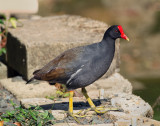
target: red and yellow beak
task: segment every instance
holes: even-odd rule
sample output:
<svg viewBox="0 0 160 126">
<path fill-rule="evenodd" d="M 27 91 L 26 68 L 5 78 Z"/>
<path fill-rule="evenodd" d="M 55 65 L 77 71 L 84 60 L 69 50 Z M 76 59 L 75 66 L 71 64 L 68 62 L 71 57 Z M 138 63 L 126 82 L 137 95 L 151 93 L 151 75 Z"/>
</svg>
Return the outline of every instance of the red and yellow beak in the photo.
<svg viewBox="0 0 160 126">
<path fill-rule="evenodd" d="M 118 28 L 121 34 L 121 38 L 125 39 L 125 40 L 129 41 L 129 39 L 124 33 L 121 25 L 119 25 Z"/>
<path fill-rule="evenodd" d="M 121 33 L 121 38 L 125 39 L 125 40 L 129 41 L 129 38 L 123 33 L 122 35 Z"/>
</svg>

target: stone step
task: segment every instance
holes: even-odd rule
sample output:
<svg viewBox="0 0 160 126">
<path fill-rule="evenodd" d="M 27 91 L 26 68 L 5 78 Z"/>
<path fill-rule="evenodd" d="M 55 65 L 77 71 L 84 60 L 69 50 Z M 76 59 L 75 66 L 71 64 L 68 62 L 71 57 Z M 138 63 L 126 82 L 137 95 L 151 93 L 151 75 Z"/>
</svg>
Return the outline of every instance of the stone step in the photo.
<svg viewBox="0 0 160 126">
<path fill-rule="evenodd" d="M 119 95 L 115 95 L 113 92 L 112 96 L 108 97 L 104 97 L 104 99 L 101 99 L 100 103 L 98 98 L 94 98 L 93 100 L 97 106 L 103 105 L 104 106 L 114 108 L 118 108 L 124 111 L 117 112 L 121 114 L 125 113 L 128 114 L 132 116 L 137 116 L 148 117 L 152 118 L 153 116 L 153 111 L 150 105 L 144 101 L 144 100 L 139 97 L 132 94 L 122 93 L 117 94 Z M 67 111 L 69 98 L 56 98 L 53 100 L 48 99 L 44 98 L 30 98 L 26 99 L 21 99 L 21 103 L 24 107 L 28 108 L 30 105 L 34 105 L 34 106 L 38 105 L 45 109 L 60 112 L 59 110 L 61 110 L 61 112 Z M 86 104 L 86 99 L 83 97 L 74 97 L 73 99 L 74 105 L 74 109 L 75 113 L 76 111 L 89 108 L 88 104 Z M 60 117 L 61 119 L 61 116 Z"/>
<path fill-rule="evenodd" d="M 78 46 L 85 45 L 101 41 L 102 38 L 105 31 L 108 27 L 108 25 L 102 22 L 93 20 L 86 18 L 78 16 L 63 15 L 63 16 L 46 17 L 38 19 L 22 20 L 20 21 L 23 23 L 23 27 L 17 27 L 16 29 L 10 28 L 9 29 L 7 48 L 7 62 L 9 66 L 20 74 L 26 79 L 29 79 L 32 75 L 33 71 L 40 68 L 54 58 L 64 51 L 70 48 L 72 48 Z M 115 57 L 109 71 L 108 70 L 108 74 L 113 72 L 119 65 L 119 44 L 117 41 L 116 46 L 116 50 Z"/>
<path fill-rule="evenodd" d="M 29 98 L 34 98 L 41 97 L 45 98 L 47 96 L 56 96 L 56 92 L 57 90 L 54 85 L 50 85 L 46 82 L 42 81 L 34 82 L 30 84 L 26 85 L 26 81 L 22 79 L 23 78 L 19 76 L 17 77 L 9 78 L 0 80 L 0 84 L 6 89 L 16 96 L 20 101 L 20 99 Z M 126 93 L 131 94 L 132 92 L 132 88 L 131 84 L 128 80 L 123 78 L 119 73 L 114 73 L 113 75 L 108 78 L 98 80 L 94 83 L 86 87 L 87 90 L 92 98 L 98 98 L 101 89 L 104 90 L 104 96 L 109 96 L 110 94 L 117 93 Z M 76 91 L 81 92 L 81 88 Z"/>
<path fill-rule="evenodd" d="M 103 125 L 110 126 L 131 126 L 129 125 L 136 126 L 152 126 L 150 125 L 159 126 L 160 124 L 160 122 L 147 117 L 152 117 L 153 115 L 153 111 L 150 105 L 140 98 L 134 95 L 125 93 L 121 93 L 118 95 L 111 95 L 113 96 L 108 99 L 112 99 L 107 101 L 105 100 L 101 100 L 102 105 L 101 103 L 97 106 L 104 105 L 107 107 L 114 107 L 118 108 L 124 111 L 111 111 L 106 114 L 104 114 L 108 119 L 112 119 L 112 123 L 107 123 L 99 122 L 103 124 L 97 124 L 99 126 Z M 22 105 L 27 108 L 31 105 L 39 105 L 46 110 L 51 110 L 52 113 L 56 120 L 66 120 L 67 116 L 67 114 L 66 112 L 68 108 L 68 98 L 62 98 L 59 100 L 52 100 L 44 98 L 29 98 L 27 99 L 22 99 L 21 102 Z M 74 105 L 74 113 L 78 112 L 80 110 L 85 110 L 90 107 L 88 106 L 86 106 L 86 102 L 85 98 L 74 97 L 73 99 Z M 96 116 L 94 111 L 89 111 L 84 114 L 89 116 L 86 117 L 84 118 L 90 119 L 90 118 L 94 119 Z M 68 122 L 69 124 L 77 126 L 79 124 Z M 58 123 L 55 125 L 64 125 L 67 123 Z M 112 100 L 116 100 L 117 101 L 115 105 Z M 98 101 L 98 99 L 94 99 L 94 102 L 97 103 L 96 100 Z M 89 115 L 94 115 L 90 117 Z M 119 102 L 119 101 L 123 101 L 124 102 Z M 130 98 L 130 99 L 127 98 L 131 97 Z M 83 118 L 82 121 L 83 123 Z"/>
</svg>

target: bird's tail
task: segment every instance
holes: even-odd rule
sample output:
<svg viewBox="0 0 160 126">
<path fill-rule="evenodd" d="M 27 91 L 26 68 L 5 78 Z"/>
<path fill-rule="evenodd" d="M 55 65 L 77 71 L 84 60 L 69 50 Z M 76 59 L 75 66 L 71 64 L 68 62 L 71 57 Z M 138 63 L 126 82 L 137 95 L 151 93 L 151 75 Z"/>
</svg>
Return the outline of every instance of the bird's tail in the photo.
<svg viewBox="0 0 160 126">
<path fill-rule="evenodd" d="M 31 79 L 26 82 L 26 84 L 28 84 L 35 79 L 34 78 L 33 76 Z"/>
</svg>

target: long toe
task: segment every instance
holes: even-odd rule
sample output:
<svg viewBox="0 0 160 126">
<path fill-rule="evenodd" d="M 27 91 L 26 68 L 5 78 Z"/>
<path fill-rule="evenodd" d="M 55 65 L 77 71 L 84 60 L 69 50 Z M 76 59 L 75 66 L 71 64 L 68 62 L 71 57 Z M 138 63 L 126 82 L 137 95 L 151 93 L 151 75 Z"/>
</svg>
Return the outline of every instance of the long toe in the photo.
<svg viewBox="0 0 160 126">
<path fill-rule="evenodd" d="M 117 108 L 111 107 L 99 106 L 91 109 L 93 110 L 97 113 L 99 114 L 103 114 L 109 111 L 119 111 L 119 109 Z"/>
<path fill-rule="evenodd" d="M 89 117 L 87 116 L 91 116 L 93 115 L 87 113 L 91 110 L 81 110 L 75 113 L 69 113 L 69 115 L 73 117 L 73 116 L 78 118 Z"/>
<path fill-rule="evenodd" d="M 73 118 L 77 123 L 81 123 L 80 122 L 75 115 L 75 114 L 68 112 L 68 115 L 72 117 L 73 117 Z"/>
<path fill-rule="evenodd" d="M 76 113 L 72 113 L 68 112 L 68 115 L 72 117 L 77 123 L 79 123 L 81 122 L 77 119 L 80 118 L 86 117 L 93 116 L 93 114 L 86 114 L 86 110 L 80 110 L 80 111 Z"/>
</svg>

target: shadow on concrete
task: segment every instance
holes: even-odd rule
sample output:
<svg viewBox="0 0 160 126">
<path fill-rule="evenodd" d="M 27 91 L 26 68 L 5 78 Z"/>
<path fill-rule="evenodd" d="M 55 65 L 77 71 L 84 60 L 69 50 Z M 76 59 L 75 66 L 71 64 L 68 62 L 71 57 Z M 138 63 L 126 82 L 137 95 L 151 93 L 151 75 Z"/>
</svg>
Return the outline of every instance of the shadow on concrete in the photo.
<svg viewBox="0 0 160 126">
<path fill-rule="evenodd" d="M 51 110 L 49 109 L 54 110 L 62 110 L 67 111 L 68 110 L 68 106 L 69 106 L 68 102 L 61 102 L 63 103 L 59 103 L 49 104 L 39 106 L 41 107 L 45 110 Z M 86 109 L 90 107 L 88 103 L 89 102 L 73 102 L 73 106 L 74 108 L 72 109 L 77 110 Z M 94 99 L 93 101 L 96 106 L 102 105 L 101 104 L 100 100 Z"/>
</svg>

